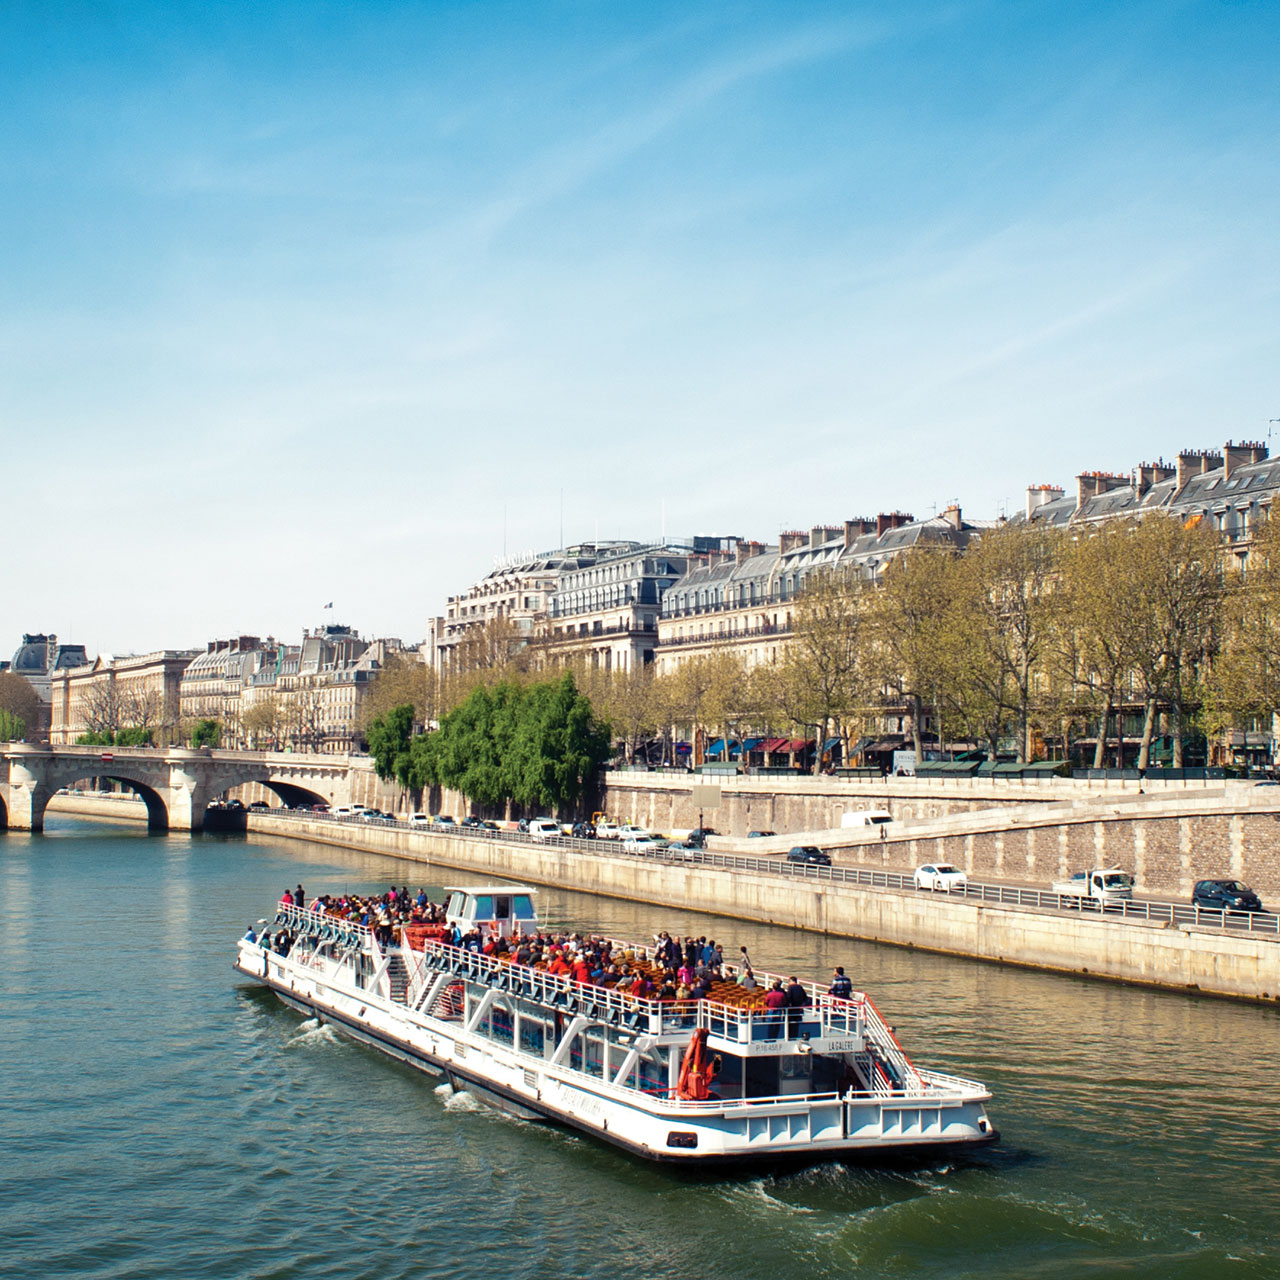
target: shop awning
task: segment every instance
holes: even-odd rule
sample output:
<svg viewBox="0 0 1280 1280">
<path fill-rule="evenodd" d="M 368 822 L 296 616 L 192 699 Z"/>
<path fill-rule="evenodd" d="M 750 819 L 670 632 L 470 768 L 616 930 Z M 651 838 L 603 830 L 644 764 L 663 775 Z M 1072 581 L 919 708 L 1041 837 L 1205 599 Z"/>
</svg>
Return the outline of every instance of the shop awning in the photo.
<svg viewBox="0 0 1280 1280">
<path fill-rule="evenodd" d="M 823 755 L 842 743 L 840 737 L 830 737 L 824 743 L 822 749 Z"/>
<path fill-rule="evenodd" d="M 707 748 L 707 754 L 713 756 L 718 755 L 723 751 L 725 744 L 723 738 L 716 738 Z"/>
<path fill-rule="evenodd" d="M 746 738 L 742 743 L 742 747 L 743 751 L 748 752 L 759 749 L 765 739 L 758 737 Z"/>
<path fill-rule="evenodd" d="M 868 745 L 863 749 L 867 752 L 874 753 L 888 752 L 901 749 L 904 742 L 903 737 L 882 739 Z"/>
<path fill-rule="evenodd" d="M 782 751 L 787 749 L 790 740 L 783 738 L 770 738 L 763 741 L 761 749 L 767 753 L 773 753 Z"/>
<path fill-rule="evenodd" d="M 793 753 L 800 752 L 805 750 L 812 745 L 814 740 L 800 739 L 791 740 L 786 749 Z"/>
</svg>

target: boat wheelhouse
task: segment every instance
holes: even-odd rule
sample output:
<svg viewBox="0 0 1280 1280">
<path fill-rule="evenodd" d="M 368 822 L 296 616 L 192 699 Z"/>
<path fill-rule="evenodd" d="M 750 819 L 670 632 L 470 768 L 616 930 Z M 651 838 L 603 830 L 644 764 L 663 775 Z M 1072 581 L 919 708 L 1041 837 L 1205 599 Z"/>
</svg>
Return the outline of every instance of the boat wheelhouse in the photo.
<svg viewBox="0 0 1280 1280">
<path fill-rule="evenodd" d="M 767 974 L 756 991 L 718 980 L 702 999 L 661 1001 L 516 961 L 514 950 L 491 956 L 474 949 L 476 936 L 519 940 L 537 931 L 534 888 L 490 883 L 449 889 L 448 924 L 405 923 L 390 940 L 370 927 L 315 910 L 283 905 L 274 920 L 286 938 L 281 951 L 242 939 L 235 966 L 292 1006 L 358 1039 L 518 1114 L 569 1125 L 654 1160 L 692 1164 L 742 1164 L 863 1157 L 880 1152 L 974 1147 L 997 1139 L 985 1109 L 990 1093 L 977 1082 L 916 1067 L 867 995 L 855 991 L 844 999 L 806 985 L 807 1005 L 780 1009 L 764 1007 Z M 646 971 L 645 949 L 613 942 L 613 954 L 630 955 L 637 974 Z"/>
</svg>

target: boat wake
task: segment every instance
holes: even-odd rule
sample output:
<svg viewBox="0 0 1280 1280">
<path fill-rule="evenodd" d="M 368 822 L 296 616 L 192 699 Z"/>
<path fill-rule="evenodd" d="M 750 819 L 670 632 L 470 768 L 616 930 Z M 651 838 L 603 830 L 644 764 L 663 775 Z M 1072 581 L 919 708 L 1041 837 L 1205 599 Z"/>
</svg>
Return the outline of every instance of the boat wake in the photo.
<svg viewBox="0 0 1280 1280">
<path fill-rule="evenodd" d="M 341 1040 L 331 1027 L 312 1017 L 301 1023 L 293 1037 L 286 1044 L 285 1048 L 308 1047 L 316 1044 L 327 1046 L 340 1044 Z"/>
<path fill-rule="evenodd" d="M 493 1111 L 490 1107 L 470 1093 L 464 1090 L 455 1090 L 452 1085 L 445 1083 L 435 1088 L 434 1093 L 442 1098 L 445 1108 L 450 1111 L 475 1113 L 482 1112 L 487 1113 Z"/>
</svg>

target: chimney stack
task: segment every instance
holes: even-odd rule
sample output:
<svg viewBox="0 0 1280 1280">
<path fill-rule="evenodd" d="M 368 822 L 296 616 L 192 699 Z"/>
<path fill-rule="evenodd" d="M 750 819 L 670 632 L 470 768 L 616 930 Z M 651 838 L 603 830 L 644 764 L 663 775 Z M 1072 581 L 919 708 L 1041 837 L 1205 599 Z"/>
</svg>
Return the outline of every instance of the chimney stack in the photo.
<svg viewBox="0 0 1280 1280">
<path fill-rule="evenodd" d="M 1081 509 L 1088 500 L 1101 494 L 1129 484 L 1129 477 L 1106 472 L 1097 471 L 1082 473 L 1077 477 L 1077 511 Z"/>
<path fill-rule="evenodd" d="M 1266 446 L 1257 442 L 1242 442 L 1238 444 L 1228 441 L 1223 452 L 1224 466 L 1224 481 L 1231 478 L 1232 474 L 1241 466 L 1266 460 L 1268 453 Z"/>
<path fill-rule="evenodd" d="M 780 534 L 780 553 L 784 555 L 805 544 L 806 536 L 802 531 L 785 531 Z"/>
<path fill-rule="evenodd" d="M 1065 491 L 1061 487 L 1045 484 L 1037 486 L 1028 486 L 1026 493 L 1026 518 L 1031 521 L 1034 512 L 1042 506 L 1046 505 L 1063 497 Z"/>
<path fill-rule="evenodd" d="M 844 544 L 847 549 L 851 547 L 857 538 L 874 532 L 877 524 L 867 517 L 858 517 L 844 522 Z"/>
<path fill-rule="evenodd" d="M 881 536 L 889 530 L 903 526 L 911 522 L 915 518 L 910 514 L 896 511 L 892 513 L 880 513 L 876 520 L 876 536 Z"/>
<path fill-rule="evenodd" d="M 1146 462 L 1141 463 L 1134 471 L 1132 483 L 1136 493 L 1140 497 L 1146 493 L 1154 485 L 1172 478 L 1175 474 L 1175 469 L 1165 462 L 1161 460 L 1153 464 Z"/>
<path fill-rule="evenodd" d="M 1181 451 L 1178 456 L 1176 467 L 1177 488 L 1180 492 L 1192 477 L 1206 473 L 1223 465 L 1223 458 L 1221 454 L 1204 451 Z"/>
<path fill-rule="evenodd" d="M 942 514 L 942 519 L 954 530 L 959 531 L 962 525 L 961 509 L 958 503 L 954 502 L 946 507 Z"/>
</svg>

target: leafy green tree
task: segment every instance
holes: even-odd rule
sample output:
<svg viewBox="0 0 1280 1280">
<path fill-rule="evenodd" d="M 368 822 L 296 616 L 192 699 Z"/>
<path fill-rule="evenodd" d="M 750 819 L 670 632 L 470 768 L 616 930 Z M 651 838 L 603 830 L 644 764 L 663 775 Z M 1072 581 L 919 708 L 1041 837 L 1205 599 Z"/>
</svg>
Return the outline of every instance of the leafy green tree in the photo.
<svg viewBox="0 0 1280 1280">
<path fill-rule="evenodd" d="M 523 686 L 506 682 L 473 688 L 467 699 L 441 719 L 439 730 L 412 740 L 410 775 L 414 786 L 438 785 L 458 790 L 479 805 L 499 806 L 509 802 L 553 808 L 577 804 L 610 752 L 608 729 L 596 717 L 588 699 L 578 692 L 572 673 L 565 673 L 560 679 Z"/>
<path fill-rule="evenodd" d="M 215 719 L 203 719 L 196 722 L 192 729 L 190 739 L 192 748 L 207 746 L 216 748 L 220 743 L 222 728 L 220 722 Z"/>
<path fill-rule="evenodd" d="M 369 723 L 366 734 L 370 751 L 378 777 L 385 781 L 395 779 L 404 787 L 410 787 L 412 772 L 411 742 L 415 708 L 409 703 L 393 708 Z"/>
<path fill-rule="evenodd" d="M 0 741 L 20 741 L 26 736 L 26 722 L 22 717 L 7 709 L 0 708 Z"/>
</svg>

